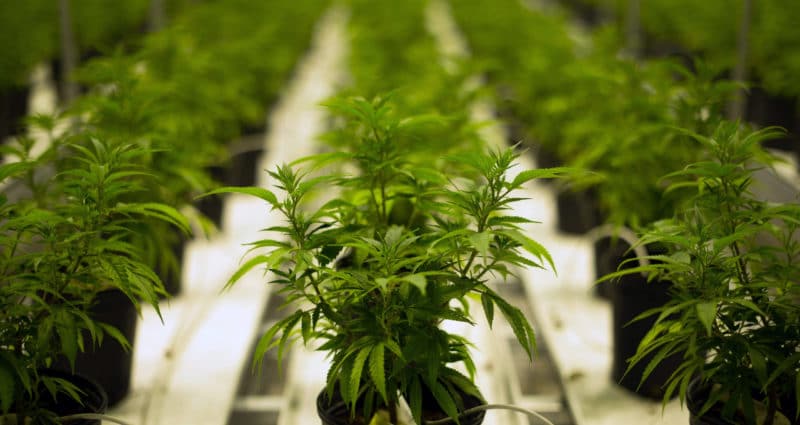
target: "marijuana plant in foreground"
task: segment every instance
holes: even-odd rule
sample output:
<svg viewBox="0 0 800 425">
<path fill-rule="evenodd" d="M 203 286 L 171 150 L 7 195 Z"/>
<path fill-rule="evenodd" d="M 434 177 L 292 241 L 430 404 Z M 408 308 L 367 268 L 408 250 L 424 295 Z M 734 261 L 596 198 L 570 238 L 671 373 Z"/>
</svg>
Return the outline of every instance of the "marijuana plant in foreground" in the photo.
<svg viewBox="0 0 800 425">
<path fill-rule="evenodd" d="M 396 423 L 398 398 L 405 398 L 417 423 L 427 418 L 424 413 L 433 408 L 456 420 L 469 401 L 484 403 L 472 380 L 475 368 L 469 352 L 470 340 L 442 329 L 441 322 L 448 320 L 473 324 L 468 301 L 479 300 L 490 325 L 497 309 L 509 322 L 520 344 L 532 358 L 535 346 L 533 329 L 521 311 L 507 302 L 489 286 L 491 280 L 514 273 L 514 268 L 553 266 L 547 250 L 522 232 L 520 227 L 531 220 L 509 214 L 513 203 L 520 200 L 514 193 L 532 178 L 557 176 L 562 170 L 528 170 L 508 178 L 517 155 L 511 148 L 496 152 L 462 153 L 447 156 L 444 161 L 416 161 L 408 151 L 393 149 L 392 139 L 401 137 L 416 120 L 395 118 L 378 104 L 354 100 L 356 126 L 351 134 L 358 140 L 349 151 L 307 157 L 269 172 L 277 192 L 255 187 L 226 187 L 211 193 L 238 192 L 259 197 L 281 213 L 285 223 L 268 229 L 270 236 L 251 243 L 255 255 L 243 263 L 227 283 L 229 287 L 256 266 L 267 268 L 271 282 L 295 310 L 268 330 L 259 341 L 254 358 L 256 366 L 267 350 L 277 348 L 281 360 L 292 343 L 299 340 L 328 352 L 331 360 L 324 397 L 333 407 L 345 405 L 353 423 L 366 423 L 380 410 Z M 347 172 L 322 169 L 334 159 Z M 334 194 L 330 201 L 311 202 L 319 193 Z"/>
</svg>

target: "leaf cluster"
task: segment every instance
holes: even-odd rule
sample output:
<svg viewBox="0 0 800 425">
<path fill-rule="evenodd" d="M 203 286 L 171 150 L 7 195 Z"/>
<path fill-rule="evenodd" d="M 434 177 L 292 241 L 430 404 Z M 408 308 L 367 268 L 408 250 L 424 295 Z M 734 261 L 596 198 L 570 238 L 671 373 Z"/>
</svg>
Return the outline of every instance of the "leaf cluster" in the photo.
<svg viewBox="0 0 800 425">
<path fill-rule="evenodd" d="M 463 406 L 461 393 L 481 397 L 471 378 L 475 368 L 468 350 L 470 342 L 441 328 L 443 320 L 473 324 L 468 300 L 479 299 L 485 316 L 491 324 L 497 309 L 508 320 L 523 349 L 532 357 L 535 343 L 533 330 L 523 313 L 490 288 L 490 280 L 511 274 L 516 267 L 553 267 L 546 249 L 524 234 L 520 227 L 531 222 L 527 218 L 508 215 L 511 205 L 520 200 L 514 193 L 532 178 L 557 176 L 561 170 L 532 170 L 508 177 L 518 155 L 511 150 L 452 153 L 433 166 L 403 147 L 403 139 L 422 118 L 393 116 L 392 103 L 384 98 L 367 101 L 357 98 L 332 101 L 330 107 L 346 116 L 345 132 L 352 139 L 346 150 L 315 155 L 269 171 L 278 193 L 262 188 L 222 188 L 217 192 L 240 192 L 260 197 L 285 218 L 284 224 L 268 229 L 270 236 L 252 243 L 254 253 L 231 278 L 229 286 L 255 267 L 266 267 L 277 290 L 283 292 L 295 311 L 269 329 L 259 341 L 254 359 L 260 359 L 268 349 L 276 348 L 281 359 L 292 342 L 317 343 L 317 349 L 328 352 L 332 361 L 327 377 L 327 395 L 341 397 L 352 415 L 361 414 L 368 419 L 380 408 L 394 413 L 399 396 L 406 398 L 417 422 L 421 418 L 423 394 L 428 392 L 452 419 Z M 334 198 L 328 201 L 314 199 L 322 192 Z M 466 375 L 458 371 L 456 364 L 465 369 Z M 340 168 L 328 167 L 334 161 Z"/>
<path fill-rule="evenodd" d="M 650 256 L 650 265 L 631 268 L 609 275 L 605 279 L 623 274 L 646 272 L 652 278 L 671 282 L 673 299 L 663 307 L 643 314 L 658 318 L 631 361 L 633 365 L 649 355 L 654 355 L 643 374 L 645 378 L 661 360 L 673 354 L 682 355 L 683 362 L 670 378 L 666 387 L 665 400 L 677 393 L 684 398 L 690 381 L 697 376 L 703 381 L 715 384 L 703 411 L 721 401 L 724 417 L 741 423 L 756 424 L 755 401 L 762 402 L 767 408 L 767 424 L 772 423 L 776 410 L 788 408 L 785 404 L 800 397 L 800 302 L 800 269 L 796 266 L 800 253 L 800 206 L 795 203 L 773 203 L 762 200 L 750 192 L 754 172 L 769 159 L 759 145 L 763 141 L 784 134 L 774 127 L 751 132 L 738 123 L 723 122 L 710 136 L 689 133 L 701 146 L 707 157 L 665 177 L 671 191 L 688 191 L 691 201 L 675 217 L 658 222 L 646 231 L 640 240 L 644 244 L 660 244 L 667 249 L 666 254 Z"/>
<path fill-rule="evenodd" d="M 138 165 L 146 150 L 134 145 L 113 145 L 97 138 L 57 137 L 42 155 L 34 155 L 32 140 L 24 139 L 17 145 L 4 146 L 4 151 L 18 160 L 0 165 L 0 177 L 7 190 L 0 197 L 0 247 L 2 278 L 0 282 L 0 412 L 35 418 L 52 418 L 52 414 L 41 409 L 37 401 L 43 387 L 50 393 L 65 393 L 78 400 L 76 390 L 65 381 L 40 375 L 40 370 L 63 358 L 73 365 L 77 354 L 109 337 L 116 339 L 126 348 L 128 343 L 118 330 L 93 318 L 89 312 L 98 292 L 111 289 L 123 291 L 137 307 L 142 299 L 158 309 L 158 298 L 164 291 L 158 276 L 141 259 L 141 251 L 129 242 L 139 220 L 150 217 L 170 224 L 188 232 L 188 223 L 175 209 L 156 202 L 131 201 L 133 194 L 143 190 L 151 176 Z M 40 116 L 41 123 L 50 121 Z"/>
</svg>

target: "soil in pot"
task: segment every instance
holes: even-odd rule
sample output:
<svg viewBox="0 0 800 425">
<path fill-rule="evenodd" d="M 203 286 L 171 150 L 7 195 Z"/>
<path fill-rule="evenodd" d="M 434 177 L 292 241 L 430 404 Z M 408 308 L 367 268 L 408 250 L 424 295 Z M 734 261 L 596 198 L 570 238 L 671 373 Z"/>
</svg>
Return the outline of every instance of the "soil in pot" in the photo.
<svg viewBox="0 0 800 425">
<path fill-rule="evenodd" d="M 85 376 L 99 384 L 107 394 L 108 406 L 112 407 L 118 403 L 129 393 L 132 373 L 133 357 L 133 350 L 127 350 L 117 341 L 106 334 L 102 344 L 94 347 L 88 334 L 84 336 L 84 344 L 86 351 L 78 353 L 75 363 L 75 373 Z M 90 311 L 91 316 L 101 322 L 116 327 L 132 346 L 135 338 L 138 316 L 137 310 L 129 298 L 122 292 L 118 290 L 109 290 L 99 294 L 95 303 Z M 70 366 L 66 359 L 62 359 L 56 366 L 60 370 L 69 371 Z"/>
<path fill-rule="evenodd" d="M 677 369 L 681 361 L 681 355 L 673 355 L 662 360 L 640 386 L 641 378 L 653 356 L 648 356 L 641 360 L 626 373 L 628 366 L 628 359 L 634 356 L 641 341 L 654 324 L 656 316 L 632 322 L 636 317 L 648 310 L 662 306 L 671 299 L 669 291 L 671 283 L 664 281 L 647 282 L 647 278 L 640 274 L 630 274 L 622 277 L 616 282 L 608 286 L 612 307 L 613 354 L 612 361 L 612 379 L 623 387 L 641 396 L 660 401 L 664 395 L 664 386 L 670 375 Z M 630 251 L 625 257 L 631 258 L 636 255 Z M 636 263 L 629 263 L 624 267 L 634 267 Z"/>
<path fill-rule="evenodd" d="M 690 416 L 690 425 L 721 425 L 742 424 L 746 423 L 744 417 L 737 413 L 731 421 L 723 418 L 722 412 L 723 404 L 718 402 L 712 406 L 701 416 L 699 414 L 710 395 L 711 387 L 709 383 L 703 383 L 699 378 L 695 378 L 689 384 L 686 394 L 686 403 Z M 793 423 L 782 413 L 779 411 L 775 413 L 773 425 L 789 425 Z M 762 403 L 756 402 L 756 421 L 761 424 L 760 417 L 762 420 L 767 408 Z"/>
</svg>

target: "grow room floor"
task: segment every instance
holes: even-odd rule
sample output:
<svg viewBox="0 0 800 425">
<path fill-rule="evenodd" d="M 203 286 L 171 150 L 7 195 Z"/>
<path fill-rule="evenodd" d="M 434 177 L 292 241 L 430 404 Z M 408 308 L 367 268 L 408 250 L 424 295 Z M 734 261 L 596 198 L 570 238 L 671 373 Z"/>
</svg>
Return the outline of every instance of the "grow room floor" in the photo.
<svg viewBox="0 0 800 425">
<path fill-rule="evenodd" d="M 245 253 L 245 244 L 278 219 L 261 201 L 231 195 L 226 198 L 223 227 L 208 239 L 198 238 L 189 244 L 185 257 L 183 293 L 162 305 L 162 319 L 152 309 L 144 306 L 136 337 L 131 395 L 108 413 L 134 425 L 190 424 L 195 425 L 302 425 L 319 423 L 314 400 L 325 383 L 326 359 L 319 353 L 300 347 L 293 350 L 279 369 L 274 352 L 266 353 L 261 376 L 250 372 L 252 346 L 265 328 L 280 318 L 280 300 L 257 271 L 249 274 L 228 292 L 220 290 Z M 536 359 L 530 364 L 507 325 L 498 318 L 492 330 L 484 323 L 458 329 L 475 342 L 474 355 L 478 368 L 477 383 L 490 403 L 505 403 L 540 412 L 556 425 L 682 425 L 688 423 L 688 415 L 675 400 L 666 405 L 638 398 L 617 387 L 610 379 L 611 355 L 610 304 L 593 297 L 591 288 L 593 280 L 592 247 L 588 238 L 561 234 L 555 228 L 555 197 L 549 187 L 533 183 L 516 213 L 541 222 L 530 227 L 529 234 L 550 250 L 557 270 L 522 270 L 519 279 L 497 284 L 497 289 L 526 312 L 537 331 L 538 347 Z M 319 24 L 313 45 L 268 121 L 269 132 L 263 136 L 266 149 L 262 170 L 313 152 L 316 135 L 326 127 L 326 117 L 318 102 L 332 94 L 343 77 L 345 11 L 333 8 Z M 444 32 L 438 34 L 446 51 L 462 49 L 444 10 L 440 9 L 430 17 Z M 487 413 L 485 425 L 539 424 L 543 422 L 513 412 L 493 410 Z M 791 196 L 796 196 L 797 175 L 791 170 L 778 184 L 765 178 L 767 191 L 782 183 Z M 503 144 L 502 127 L 486 126 L 487 138 Z M 476 105 L 475 118 L 483 121 L 491 116 L 490 105 Z M 534 167 L 534 158 L 527 156 L 522 168 Z M 264 172 L 258 184 L 269 186 Z"/>
</svg>

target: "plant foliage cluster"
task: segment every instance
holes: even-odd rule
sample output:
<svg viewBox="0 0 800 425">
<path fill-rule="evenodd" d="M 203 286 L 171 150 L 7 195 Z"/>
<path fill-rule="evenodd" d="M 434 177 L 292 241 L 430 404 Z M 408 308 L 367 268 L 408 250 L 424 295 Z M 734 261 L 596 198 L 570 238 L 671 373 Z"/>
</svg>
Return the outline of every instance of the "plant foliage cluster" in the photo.
<svg viewBox="0 0 800 425">
<path fill-rule="evenodd" d="M 338 136 L 350 140 L 346 149 L 304 158 L 269 172 L 279 193 L 259 188 L 222 188 L 220 192 L 241 192 L 260 197 L 285 218 L 285 223 L 270 229 L 270 237 L 251 243 L 256 255 L 243 264 L 228 284 L 232 284 L 253 267 L 266 266 L 274 283 L 296 310 L 270 328 L 260 340 L 254 359 L 262 358 L 264 352 L 276 346 L 281 358 L 293 341 L 319 341 L 317 349 L 329 352 L 332 362 L 328 373 L 327 396 L 344 403 L 352 414 L 370 418 L 379 409 L 387 409 L 395 419 L 398 396 L 407 399 L 414 417 L 420 424 L 424 394 L 428 392 L 449 417 L 456 419 L 462 409 L 464 394 L 482 398 L 471 380 L 475 369 L 468 349 L 471 342 L 440 327 L 444 320 L 473 324 L 469 300 L 479 301 L 490 324 L 497 310 L 507 319 L 522 347 L 532 357 L 535 345 L 533 331 L 525 316 L 490 287 L 491 280 L 512 274 L 516 267 L 552 267 L 548 251 L 522 232 L 529 219 L 506 214 L 520 198 L 514 193 L 532 178 L 557 176 L 561 170 L 530 170 L 509 176 L 517 155 L 510 148 L 497 151 L 460 151 L 433 162 L 415 155 L 403 145 L 431 122 L 399 115 L 390 99 L 337 98 L 327 105 L 346 120 Z M 336 194 L 331 201 L 311 202 L 318 193 Z"/>
<path fill-rule="evenodd" d="M 655 353 L 647 368 L 648 372 L 665 357 L 678 352 L 683 356 L 682 365 L 669 379 L 665 399 L 676 393 L 684 395 L 691 380 L 696 377 L 713 386 L 704 410 L 721 401 L 724 405 L 723 414 L 727 419 L 749 424 L 757 423 L 755 402 L 763 402 L 767 412 L 758 423 L 771 424 L 778 409 L 793 415 L 789 408 L 800 396 L 800 332 L 800 271 L 796 264 L 800 254 L 800 206 L 796 203 L 777 203 L 761 200 L 751 193 L 753 174 L 770 159 L 758 144 L 783 133 L 773 127 L 754 131 L 732 122 L 723 122 L 710 136 L 690 134 L 709 154 L 702 160 L 666 176 L 670 191 L 689 191 L 691 201 L 677 212 L 675 217 L 656 222 L 641 237 L 642 244 L 658 244 L 666 248 L 666 254 L 649 256 L 650 264 L 621 271 L 609 276 L 645 272 L 650 278 L 673 282 L 673 298 L 666 306 L 644 314 L 657 316 L 657 320 L 632 361 L 637 363 L 651 353 Z"/>
<path fill-rule="evenodd" d="M 267 105 L 274 100 L 309 41 L 312 27 L 328 3 L 308 0 L 285 5 L 230 1 L 205 3 L 185 10 L 163 31 L 150 33 L 84 65 L 75 76 L 89 91 L 55 116 L 29 116 L 29 131 L 1 148 L 5 161 L 0 167 L 0 184 L 4 185 L 0 206 L 0 249 L 3 274 L 0 289 L 0 414 L 9 414 L 32 419 L 36 423 L 57 423 L 56 413 L 42 409 L 38 399 L 54 394 L 80 399 L 77 389 L 66 381 L 42 375 L 42 370 L 65 358 L 73 365 L 77 354 L 112 337 L 129 346 L 117 329 L 97 321 L 89 311 L 100 291 L 119 289 L 137 306 L 146 302 L 158 310 L 158 300 L 166 295 L 162 282 L 177 265 L 172 246 L 191 231 L 187 218 L 182 215 L 195 195 L 215 186 L 206 169 L 225 157 L 226 143 L 245 127 L 265 120 Z M 275 55 L 264 61 L 263 50 Z"/>
</svg>

